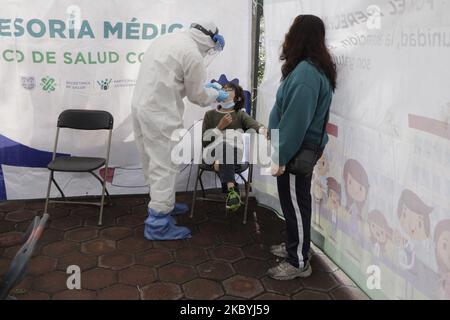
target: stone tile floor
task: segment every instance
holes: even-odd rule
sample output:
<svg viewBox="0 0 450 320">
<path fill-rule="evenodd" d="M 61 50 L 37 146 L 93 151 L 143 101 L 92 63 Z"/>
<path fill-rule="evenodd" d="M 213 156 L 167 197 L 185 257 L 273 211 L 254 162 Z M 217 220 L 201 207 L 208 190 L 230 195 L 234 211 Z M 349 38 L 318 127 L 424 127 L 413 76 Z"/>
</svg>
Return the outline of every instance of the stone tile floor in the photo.
<svg viewBox="0 0 450 320">
<path fill-rule="evenodd" d="M 262 299 L 266 300 L 285 299 L 368 299 L 365 294 L 317 248 L 311 262 L 314 274 L 309 278 L 283 282 L 272 280 L 266 276 L 266 270 L 278 262 L 269 252 L 268 246 L 282 242 L 284 233 L 283 222 L 268 210 L 257 206 L 252 200 L 249 205 L 249 220 L 246 226 L 242 224 L 242 210 L 227 216 L 221 204 L 198 201 L 194 219 L 184 216 L 178 218 L 178 223 L 190 227 L 194 236 L 188 240 L 163 242 L 148 241 L 143 238 L 143 224 L 147 215 L 146 206 L 149 197 L 141 196 L 113 197 L 112 205 L 105 208 L 103 226 L 97 226 L 98 209 L 94 207 L 74 205 L 51 205 L 49 212 L 51 218 L 30 262 L 27 276 L 11 293 L 19 299 L 248 299 Z M 44 201 L 9 201 L 0 203 L 0 277 L 6 272 L 19 247 L 18 240 L 35 215 L 43 213 Z M 67 277 L 66 270 L 69 265 L 78 265 L 81 269 L 81 290 L 68 290 L 66 284 Z M 177 195 L 177 201 L 192 202 L 189 194 Z"/>
</svg>

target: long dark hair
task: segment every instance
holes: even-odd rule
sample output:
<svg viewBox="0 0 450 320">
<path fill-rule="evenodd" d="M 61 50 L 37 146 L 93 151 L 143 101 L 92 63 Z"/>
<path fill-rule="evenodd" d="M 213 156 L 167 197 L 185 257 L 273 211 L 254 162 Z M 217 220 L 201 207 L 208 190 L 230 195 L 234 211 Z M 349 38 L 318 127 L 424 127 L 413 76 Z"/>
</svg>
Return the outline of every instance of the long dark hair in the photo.
<svg viewBox="0 0 450 320">
<path fill-rule="evenodd" d="M 295 19 L 289 31 L 286 35 L 281 54 L 280 60 L 285 61 L 282 67 L 282 80 L 285 80 L 288 76 L 297 66 L 301 62 L 308 59 L 318 68 L 323 71 L 329 80 L 333 90 L 336 88 L 337 77 L 336 66 L 325 43 L 325 26 L 323 22 L 320 18 L 313 15 L 298 15 Z"/>
</svg>

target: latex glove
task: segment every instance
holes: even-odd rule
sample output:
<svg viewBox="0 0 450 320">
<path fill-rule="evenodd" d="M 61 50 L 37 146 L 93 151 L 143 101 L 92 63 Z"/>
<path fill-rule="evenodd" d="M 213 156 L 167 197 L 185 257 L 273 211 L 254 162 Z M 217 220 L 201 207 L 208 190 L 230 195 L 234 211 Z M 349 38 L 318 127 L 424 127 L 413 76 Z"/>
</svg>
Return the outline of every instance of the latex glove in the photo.
<svg viewBox="0 0 450 320">
<path fill-rule="evenodd" d="M 228 100 L 229 96 L 229 95 L 226 91 L 222 90 L 219 90 L 219 94 L 216 100 L 218 102 L 223 102 L 227 100 Z"/>
<path fill-rule="evenodd" d="M 216 82 L 212 82 L 207 84 L 206 83 L 205 88 L 210 88 L 218 90 L 218 91 L 222 89 L 222 85 L 219 84 L 221 83 Z"/>
</svg>

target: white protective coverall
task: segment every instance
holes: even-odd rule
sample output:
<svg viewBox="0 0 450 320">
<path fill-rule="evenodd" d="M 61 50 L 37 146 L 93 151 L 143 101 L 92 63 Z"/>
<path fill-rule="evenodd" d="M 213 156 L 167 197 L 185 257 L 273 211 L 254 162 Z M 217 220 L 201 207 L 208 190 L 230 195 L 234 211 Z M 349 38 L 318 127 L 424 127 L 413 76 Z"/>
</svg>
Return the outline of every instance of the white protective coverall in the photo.
<svg viewBox="0 0 450 320">
<path fill-rule="evenodd" d="M 183 115 L 185 108 L 183 98 L 187 97 L 189 101 L 202 107 L 206 107 L 215 102 L 218 96 L 218 91 L 210 88 L 205 88 L 207 74 L 204 60 L 209 50 L 214 48 L 215 44 L 211 37 L 196 29 L 191 29 L 173 34 L 167 34 L 155 40 L 144 55 L 132 101 L 132 114 L 135 138 L 141 159 L 146 182 L 150 187 L 150 194 L 151 200 L 148 207 L 158 213 L 169 214 L 174 207 L 176 178 L 179 168 L 171 159 L 171 151 L 178 142 L 170 140 L 174 130 L 183 128 Z M 208 30 L 215 30 L 216 26 L 212 23 L 201 24 Z"/>
</svg>

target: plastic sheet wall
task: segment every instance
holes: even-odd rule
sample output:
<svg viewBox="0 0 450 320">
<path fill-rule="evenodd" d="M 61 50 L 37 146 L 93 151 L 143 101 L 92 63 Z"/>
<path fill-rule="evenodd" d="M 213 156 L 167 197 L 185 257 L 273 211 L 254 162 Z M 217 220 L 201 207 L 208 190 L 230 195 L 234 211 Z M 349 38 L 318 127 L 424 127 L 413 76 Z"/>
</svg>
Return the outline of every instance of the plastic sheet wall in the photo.
<svg viewBox="0 0 450 320">
<path fill-rule="evenodd" d="M 450 92 L 449 87 L 450 65 L 450 2 L 427 0 L 416 1 L 402 0 L 324 0 L 284 1 L 264 0 L 265 23 L 266 67 L 264 82 L 259 89 L 258 120 L 267 123 L 281 75 L 279 58 L 280 46 L 295 15 L 312 13 L 325 19 L 328 32 L 328 43 L 338 67 L 339 77 L 328 131 L 330 139 L 324 158 L 316 168 L 312 186 L 314 241 L 374 299 L 450 299 Z M 280 212 L 275 180 L 255 170 L 255 186 L 259 202 Z"/>
<path fill-rule="evenodd" d="M 44 198 L 49 174 L 46 167 L 51 158 L 57 118 L 60 112 L 69 108 L 94 109 L 108 110 L 114 115 L 115 121 L 111 154 L 111 169 L 108 173 L 108 188 L 112 194 L 147 193 L 135 146 L 130 115 L 131 108 L 130 104 L 142 54 L 154 39 L 164 34 L 185 29 L 193 22 L 211 20 L 215 22 L 226 39 L 226 48 L 209 67 L 209 79 L 238 79 L 244 89 L 250 91 L 251 83 L 251 47 L 252 9 L 250 0 L 231 0 L 224 2 L 214 2 L 202 0 L 101 0 L 97 1 L 41 0 L 32 1 L 20 0 L 1 0 L 0 18 L 0 200 L 11 199 Z M 103 155 L 103 147 L 106 135 L 67 132 L 61 135 L 60 153 L 76 155 Z M 99 184 L 93 177 L 79 174 L 62 174 L 56 176 L 66 195 L 75 196 L 100 194 Z M 206 110 L 188 103 L 185 115 L 185 125 L 190 134 L 201 131 L 201 120 Z M 195 168 L 187 164 L 180 167 L 178 190 L 183 191 L 193 188 Z M 182 142 L 193 145 L 194 141 L 187 134 Z M 54 187 L 53 196 L 60 196 Z M 199 136 L 195 143 L 202 143 Z"/>
</svg>

